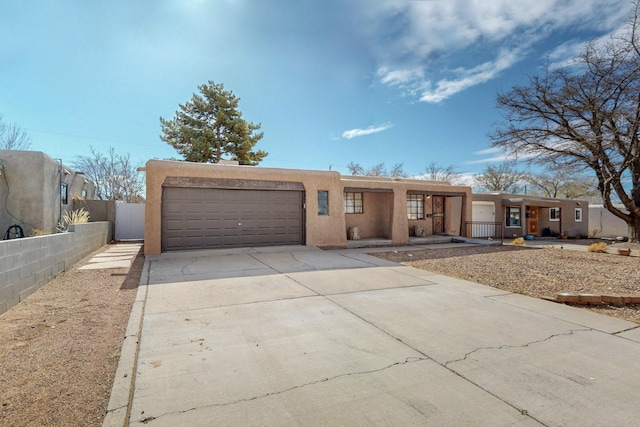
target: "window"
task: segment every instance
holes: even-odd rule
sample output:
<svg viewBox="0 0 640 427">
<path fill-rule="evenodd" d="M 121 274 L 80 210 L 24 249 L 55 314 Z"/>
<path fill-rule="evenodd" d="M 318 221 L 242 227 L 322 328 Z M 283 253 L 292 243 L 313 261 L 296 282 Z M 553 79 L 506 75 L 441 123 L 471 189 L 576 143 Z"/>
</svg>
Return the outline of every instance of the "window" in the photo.
<svg viewBox="0 0 640 427">
<path fill-rule="evenodd" d="M 363 193 L 346 192 L 344 195 L 344 212 L 348 214 L 363 214 Z"/>
<path fill-rule="evenodd" d="M 520 207 L 506 207 L 506 227 L 521 227 L 521 212 Z"/>
<path fill-rule="evenodd" d="M 326 216 L 329 215 L 329 208 L 328 203 L 329 205 L 328 196 L 328 191 L 318 191 L 318 215 Z"/>
<path fill-rule="evenodd" d="M 549 208 L 549 220 L 552 221 L 559 221 L 560 219 L 560 208 Z"/>
<path fill-rule="evenodd" d="M 68 204 L 68 187 L 66 183 L 61 183 L 61 187 L 60 191 L 61 197 L 61 203 L 64 204 Z"/>
<path fill-rule="evenodd" d="M 424 219 L 424 195 L 407 195 L 407 216 L 409 220 L 415 220 Z"/>
<path fill-rule="evenodd" d="M 575 222 L 582 222 L 582 208 L 575 208 L 574 214 Z"/>
</svg>

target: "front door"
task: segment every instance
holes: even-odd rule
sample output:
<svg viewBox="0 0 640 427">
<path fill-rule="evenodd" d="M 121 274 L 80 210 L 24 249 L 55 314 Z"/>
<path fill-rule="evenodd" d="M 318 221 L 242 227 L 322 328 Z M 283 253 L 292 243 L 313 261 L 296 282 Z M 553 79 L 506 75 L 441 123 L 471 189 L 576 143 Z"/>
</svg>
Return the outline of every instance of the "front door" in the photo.
<svg viewBox="0 0 640 427">
<path fill-rule="evenodd" d="M 441 234 L 445 232 L 445 209 L 444 196 L 433 196 L 432 199 L 433 234 Z"/>
<path fill-rule="evenodd" d="M 538 236 L 538 215 L 539 211 L 538 207 L 533 207 L 529 206 L 526 211 L 527 215 L 526 214 L 527 224 L 527 234 Z"/>
</svg>

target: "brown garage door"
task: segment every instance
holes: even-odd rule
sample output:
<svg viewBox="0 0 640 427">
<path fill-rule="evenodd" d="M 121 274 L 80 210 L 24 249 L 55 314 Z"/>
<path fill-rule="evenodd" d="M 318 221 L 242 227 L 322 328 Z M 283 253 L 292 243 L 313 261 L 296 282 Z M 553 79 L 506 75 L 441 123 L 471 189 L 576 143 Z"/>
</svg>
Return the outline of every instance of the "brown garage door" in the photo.
<svg viewBox="0 0 640 427">
<path fill-rule="evenodd" d="M 162 222 L 162 251 L 190 249 L 237 247 L 303 244 L 303 192 L 299 191 L 216 189 L 206 188 L 175 188 L 167 187 L 163 189 Z"/>
</svg>

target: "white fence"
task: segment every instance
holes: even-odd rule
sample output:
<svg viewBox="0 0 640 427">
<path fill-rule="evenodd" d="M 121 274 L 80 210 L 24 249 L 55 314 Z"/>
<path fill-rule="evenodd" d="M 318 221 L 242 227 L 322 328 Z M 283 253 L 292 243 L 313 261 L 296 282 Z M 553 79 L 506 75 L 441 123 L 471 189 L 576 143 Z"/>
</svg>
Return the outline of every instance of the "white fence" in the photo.
<svg viewBox="0 0 640 427">
<path fill-rule="evenodd" d="M 626 222 L 612 214 L 601 205 L 589 205 L 589 237 L 620 237 L 629 236 L 629 229 Z M 626 208 L 619 206 L 620 209 L 626 212 Z"/>
<path fill-rule="evenodd" d="M 115 240 L 119 241 L 126 240 L 144 240 L 145 213 L 145 203 L 132 203 L 116 202 L 116 209 L 115 234 Z"/>
</svg>

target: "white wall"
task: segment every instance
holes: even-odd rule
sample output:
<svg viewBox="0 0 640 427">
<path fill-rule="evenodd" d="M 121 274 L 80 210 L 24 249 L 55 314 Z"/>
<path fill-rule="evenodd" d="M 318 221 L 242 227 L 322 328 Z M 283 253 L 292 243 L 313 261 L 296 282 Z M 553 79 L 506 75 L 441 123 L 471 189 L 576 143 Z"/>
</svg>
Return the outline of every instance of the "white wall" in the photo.
<svg viewBox="0 0 640 427">
<path fill-rule="evenodd" d="M 629 236 L 629 231 L 626 222 L 612 214 L 601 205 L 589 205 L 589 237 L 610 237 Z M 623 207 L 622 209 L 626 211 Z"/>
</svg>

